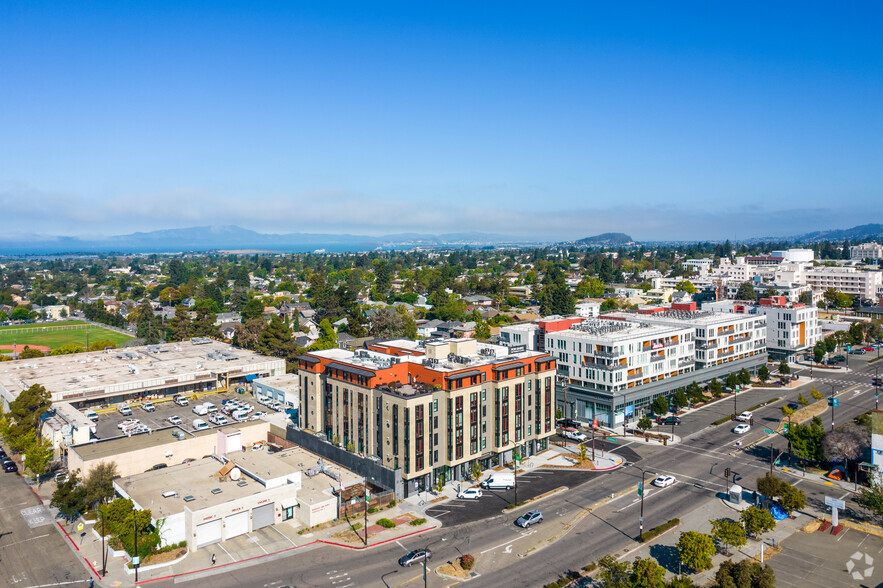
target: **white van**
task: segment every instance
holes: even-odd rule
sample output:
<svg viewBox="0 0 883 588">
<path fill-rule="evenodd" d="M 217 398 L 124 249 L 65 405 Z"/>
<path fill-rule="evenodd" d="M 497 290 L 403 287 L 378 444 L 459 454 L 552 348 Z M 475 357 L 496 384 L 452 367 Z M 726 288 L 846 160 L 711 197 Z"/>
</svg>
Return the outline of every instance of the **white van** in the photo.
<svg viewBox="0 0 883 588">
<path fill-rule="evenodd" d="M 515 477 L 514 473 L 508 472 L 495 472 L 486 480 L 481 483 L 481 487 L 487 489 L 511 489 L 515 484 Z"/>
<path fill-rule="evenodd" d="M 206 408 L 209 413 L 213 413 L 218 411 L 218 410 L 217 406 L 212 403 L 208 402 L 206 402 L 202 405 Z"/>
<path fill-rule="evenodd" d="M 208 429 L 209 426 L 207 422 L 201 419 L 194 419 L 192 422 L 193 429 L 196 431 Z"/>
<path fill-rule="evenodd" d="M 232 412 L 231 417 L 237 421 L 241 422 L 247 420 L 248 416 L 248 411 L 241 409 Z"/>
<path fill-rule="evenodd" d="M 94 410 L 90 409 L 85 409 L 83 412 L 84 416 L 94 423 L 95 422 L 97 422 L 98 418 L 97 414 Z"/>
<path fill-rule="evenodd" d="M 204 405 L 197 405 L 192 408 L 192 412 L 198 415 L 203 416 L 207 414 L 208 414 L 208 408 Z"/>
</svg>

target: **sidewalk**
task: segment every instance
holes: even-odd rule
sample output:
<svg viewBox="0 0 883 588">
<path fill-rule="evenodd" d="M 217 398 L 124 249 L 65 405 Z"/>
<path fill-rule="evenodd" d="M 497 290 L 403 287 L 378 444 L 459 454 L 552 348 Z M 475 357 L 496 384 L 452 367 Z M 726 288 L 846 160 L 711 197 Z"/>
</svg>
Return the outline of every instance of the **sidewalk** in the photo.
<svg viewBox="0 0 883 588">
<path fill-rule="evenodd" d="M 679 553 L 676 546 L 681 533 L 688 531 L 695 531 L 711 534 L 711 521 L 723 518 L 739 521 L 739 512 L 730 506 L 726 505 L 722 499 L 715 499 L 698 507 L 680 518 L 680 525 L 647 544 L 642 545 L 635 542 L 625 549 L 627 554 L 622 560 L 631 562 L 638 558 L 651 558 L 666 569 L 668 580 L 682 572 L 679 562 Z M 762 543 L 765 550 L 780 543 L 814 518 L 813 514 L 798 513 L 795 519 L 788 518 L 777 522 L 774 530 L 762 536 L 762 541 L 749 539 L 746 545 L 740 549 L 730 548 L 730 557 L 718 552 L 712 559 L 713 569 L 690 576 L 695 583 L 701 587 L 714 580 L 714 575 L 723 560 L 727 559 L 736 562 L 753 557 L 759 557 Z"/>
<path fill-rule="evenodd" d="M 411 509 L 421 513 L 440 502 L 456 498 L 459 491 L 476 486 L 489 477 L 496 471 L 512 471 L 512 466 L 486 470 L 478 480 L 453 481 L 445 484 L 441 492 L 433 490 L 421 492 L 404 499 L 401 504 L 407 504 Z M 519 475 L 525 474 L 540 468 L 548 467 L 561 468 L 568 468 L 576 463 L 574 459 L 578 454 L 577 444 L 573 443 L 564 447 L 553 445 L 539 454 L 525 458 L 518 470 Z M 607 471 L 620 467 L 625 460 L 620 456 L 613 452 L 596 449 L 595 458 L 592 462 L 595 466 L 594 471 Z M 591 441 L 586 444 L 588 451 L 588 457 L 591 461 Z"/>
<path fill-rule="evenodd" d="M 350 523 L 364 524 L 363 515 L 331 526 L 313 530 L 305 530 L 302 524 L 295 519 L 278 523 L 186 554 L 170 563 L 143 567 L 138 572 L 138 584 L 182 576 L 220 573 L 234 566 L 239 567 L 280 558 L 296 550 L 307 550 L 326 545 L 339 549 L 363 550 L 441 527 L 440 521 L 425 515 L 403 501 L 393 507 L 368 515 L 368 546 L 363 545 L 364 528 L 360 527 L 358 536 L 351 531 Z M 67 524 L 61 519 L 55 519 L 79 557 L 83 558 L 88 565 L 97 586 L 135 586 L 134 570 L 127 568 L 129 560 L 126 556 L 115 557 L 108 553 L 107 562 L 107 575 L 102 579 L 99 574 L 102 566 L 102 540 L 93 523 L 80 520 Z M 54 518 L 58 511 L 48 506 L 55 486 L 45 483 L 42 488 L 31 486 Z M 388 518 L 397 524 L 395 528 L 387 529 L 377 524 L 377 519 Z M 426 518 L 424 523 L 414 526 L 410 521 Z M 83 530 L 77 530 L 80 523 L 84 525 Z"/>
</svg>

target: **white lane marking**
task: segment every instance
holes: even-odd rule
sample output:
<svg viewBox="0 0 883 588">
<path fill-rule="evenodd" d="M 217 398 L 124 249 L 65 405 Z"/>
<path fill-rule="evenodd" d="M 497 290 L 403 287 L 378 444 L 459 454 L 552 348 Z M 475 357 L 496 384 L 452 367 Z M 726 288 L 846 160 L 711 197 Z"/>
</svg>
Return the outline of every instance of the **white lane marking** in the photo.
<svg viewBox="0 0 883 588">
<path fill-rule="evenodd" d="M 234 562 L 238 560 L 229 553 L 221 544 L 222 543 L 218 543 L 217 545 L 227 556 L 231 558 Z M 265 554 L 268 553 L 264 549 Z M 262 551 L 264 547 L 261 547 Z M 258 544 L 259 546 L 260 547 L 260 544 Z"/>
<path fill-rule="evenodd" d="M 51 535 L 49 534 L 45 534 L 39 536 L 26 539 L 16 542 L 3 544 L 2 547 L 4 548 L 23 543 L 36 539 L 42 538 Z"/>
<path fill-rule="evenodd" d="M 537 531 L 531 531 L 523 533 L 518 537 L 516 537 L 508 541 L 488 549 L 479 553 L 483 554 L 508 545 L 520 539 L 531 535 Z"/>
</svg>

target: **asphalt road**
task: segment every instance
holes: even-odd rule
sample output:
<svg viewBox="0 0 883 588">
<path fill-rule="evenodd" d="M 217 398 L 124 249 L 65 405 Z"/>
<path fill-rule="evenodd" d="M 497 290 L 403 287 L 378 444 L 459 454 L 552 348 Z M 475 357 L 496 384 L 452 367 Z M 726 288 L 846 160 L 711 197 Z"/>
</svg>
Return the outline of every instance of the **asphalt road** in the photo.
<svg viewBox="0 0 883 588">
<path fill-rule="evenodd" d="M 30 587 L 34 586 L 87 585 L 89 574 L 82 559 L 75 554 L 67 538 L 61 535 L 53 518 L 29 488 L 25 480 L 16 474 L 4 473 L 0 475 L 0 492 L 4 496 L 0 508 L 0 585 Z"/>
<path fill-rule="evenodd" d="M 543 511 L 547 522 L 525 531 L 512 524 L 519 513 L 501 513 L 492 501 L 509 499 L 505 495 L 463 504 L 440 518 L 446 526 L 432 532 L 390 543 L 363 553 L 328 547 L 299 551 L 277 561 L 235 570 L 226 569 L 212 575 L 213 588 L 242 585 L 347 588 L 351 586 L 417 586 L 423 579 L 419 568 L 400 569 L 396 560 L 408 550 L 431 546 L 433 568 L 466 552 L 478 555 L 482 575 L 470 581 L 470 586 L 542 586 L 566 570 L 576 569 L 607 554 L 620 554 L 633 545 L 639 530 L 640 502 L 632 491 L 590 511 L 550 546 L 547 541 L 556 521 L 572 521 L 600 499 L 635 487 L 645 470 L 648 484 L 654 474 L 673 474 L 679 481 L 666 489 L 647 488 L 644 499 L 644 530 L 649 529 L 688 512 L 712 500 L 733 481 L 723 479 L 724 468 L 730 467 L 739 483 L 751 490 L 757 478 L 769 471 L 769 444 L 777 451 L 786 447 L 785 439 L 764 433 L 763 429 L 779 422 L 782 404 L 795 401 L 801 391 L 808 398 L 811 385 L 827 395 L 831 385 L 839 392 L 840 406 L 834 413 L 840 424 L 874 408 L 874 393 L 869 381 L 873 371 L 864 357 L 850 359 L 852 373 L 814 373 L 815 382 L 793 389 L 776 388 L 748 391 L 737 398 L 739 412 L 765 400 L 780 397 L 779 401 L 754 411 L 755 425 L 745 436 L 731 433 L 732 423 L 708 428 L 709 423 L 732 412 L 732 404 L 726 402 L 688 415 L 677 432 L 685 438 L 681 443 L 664 448 L 632 442 L 615 450 L 636 466 L 599 474 L 547 470 L 529 474 L 531 484 L 524 496 L 565 485 L 571 490 L 545 499 L 535 507 Z M 813 506 L 823 506 L 824 496 L 849 494 L 817 481 L 795 480 Z M 427 585 L 437 587 L 451 583 L 431 573 Z M 204 583 L 206 576 L 194 575 L 186 579 Z M 580 474 L 586 479 L 578 485 Z"/>
</svg>

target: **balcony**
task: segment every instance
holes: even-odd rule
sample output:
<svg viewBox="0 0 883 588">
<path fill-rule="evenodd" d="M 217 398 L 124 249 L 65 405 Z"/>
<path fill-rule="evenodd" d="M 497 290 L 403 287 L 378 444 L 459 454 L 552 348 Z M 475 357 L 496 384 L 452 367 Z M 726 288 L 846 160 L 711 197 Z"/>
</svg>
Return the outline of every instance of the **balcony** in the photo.
<svg viewBox="0 0 883 588">
<path fill-rule="evenodd" d="M 717 358 L 726 358 L 734 355 L 736 351 L 732 350 L 734 351 L 721 351 L 717 354 Z"/>
<path fill-rule="evenodd" d="M 627 381 L 631 381 L 643 379 L 645 374 L 641 373 L 637 373 L 627 377 Z"/>
<path fill-rule="evenodd" d="M 748 341 L 751 337 L 750 333 L 733 338 L 729 343 L 732 344 L 739 343 L 741 342 Z"/>
<path fill-rule="evenodd" d="M 695 363 L 694 359 L 690 358 L 683 358 L 679 360 L 677 364 L 678 368 L 682 368 L 687 367 L 694 364 Z"/>
<path fill-rule="evenodd" d="M 621 354 L 617 351 L 593 351 L 593 355 L 597 357 L 608 358 L 618 358 Z"/>
<path fill-rule="evenodd" d="M 650 361 L 653 362 L 658 362 L 666 360 L 664 355 L 658 355 L 656 356 L 651 356 Z"/>
<path fill-rule="evenodd" d="M 715 341 L 711 342 L 711 343 L 699 341 L 696 342 L 696 349 L 701 350 L 705 350 L 714 349 L 718 347 L 718 343 L 716 339 Z"/>
<path fill-rule="evenodd" d="M 597 369 L 607 371 L 614 371 L 618 369 L 626 367 L 626 366 L 618 364 L 605 364 L 593 362 L 586 362 L 582 364 L 582 367 L 592 369 Z"/>
</svg>

